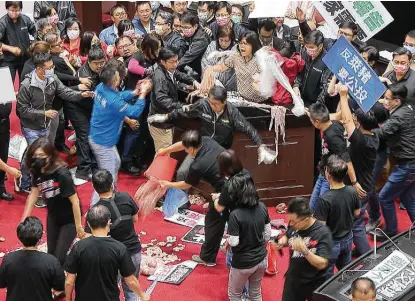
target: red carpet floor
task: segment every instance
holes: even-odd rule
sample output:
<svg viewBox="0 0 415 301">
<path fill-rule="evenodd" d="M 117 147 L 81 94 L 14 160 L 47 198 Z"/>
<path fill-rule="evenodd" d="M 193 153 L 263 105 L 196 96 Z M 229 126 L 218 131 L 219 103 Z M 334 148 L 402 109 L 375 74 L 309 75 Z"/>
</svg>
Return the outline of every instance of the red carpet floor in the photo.
<svg viewBox="0 0 415 301">
<path fill-rule="evenodd" d="M 228 273 L 224 254 L 220 252 L 217 261 L 218 265 L 213 268 L 197 267 L 180 286 L 158 283 L 153 293 L 152 300 L 168 301 L 172 300 L 183 301 L 198 301 L 227 300 L 227 289 Z M 15 200 L 11 202 L 0 201 L 0 235 L 6 238 L 5 242 L 0 243 L 0 252 L 6 253 L 20 247 L 16 234 L 16 229 L 23 211 L 26 195 L 15 195 Z M 160 212 L 156 212 L 143 221 L 136 223 L 137 232 L 143 231 L 147 234 L 141 237 L 142 243 L 148 243 L 152 239 L 164 240 L 168 236 L 176 236 L 178 240 L 187 232 L 187 228 L 164 221 Z M 262 287 L 264 300 L 281 300 L 282 290 L 284 280 L 283 276 L 288 266 L 288 250 L 284 250 L 284 257 L 279 259 L 278 264 L 279 273 L 275 276 L 265 276 Z M 132 195 L 143 180 L 120 173 L 118 187 L 120 191 L 127 191 Z M 88 183 L 77 188 L 84 212 L 88 209 L 92 190 L 91 184 Z M 185 249 L 177 254 L 181 260 L 189 260 L 193 254 L 199 254 L 200 245 L 186 244 Z M 403 231 L 409 227 L 409 221 L 406 212 L 398 210 L 399 230 Z M 20 134 L 20 125 L 18 119 L 13 112 L 11 124 L 11 137 L 16 134 Z M 45 221 L 46 209 L 39 209 L 35 208 L 33 214 Z M 13 183 L 10 176 L 6 186 L 9 192 L 13 192 Z M 140 282 L 145 289 L 151 283 L 141 276 Z M 276 214 L 274 208 L 269 209 L 272 218 L 285 218 Z M 0 290 L 0 301 L 5 300 L 6 290 Z M 9 160 L 9 164 L 17 168 L 18 163 L 13 160 Z M 193 206 L 193 210 L 203 212 L 203 208 Z M 173 251 L 166 248 L 166 252 L 170 253 Z"/>
</svg>

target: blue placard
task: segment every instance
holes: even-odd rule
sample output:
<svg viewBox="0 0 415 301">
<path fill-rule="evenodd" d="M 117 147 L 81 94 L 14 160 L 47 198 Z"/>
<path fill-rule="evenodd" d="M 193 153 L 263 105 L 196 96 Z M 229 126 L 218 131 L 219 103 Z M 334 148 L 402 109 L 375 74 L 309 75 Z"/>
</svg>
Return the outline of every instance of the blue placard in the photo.
<svg viewBox="0 0 415 301">
<path fill-rule="evenodd" d="M 369 111 L 386 90 L 385 86 L 379 79 L 376 73 L 350 43 L 345 37 L 341 36 L 334 44 L 323 58 L 323 61 L 341 83 L 347 85 L 349 90 L 349 95 L 355 100 L 365 113 Z"/>
</svg>

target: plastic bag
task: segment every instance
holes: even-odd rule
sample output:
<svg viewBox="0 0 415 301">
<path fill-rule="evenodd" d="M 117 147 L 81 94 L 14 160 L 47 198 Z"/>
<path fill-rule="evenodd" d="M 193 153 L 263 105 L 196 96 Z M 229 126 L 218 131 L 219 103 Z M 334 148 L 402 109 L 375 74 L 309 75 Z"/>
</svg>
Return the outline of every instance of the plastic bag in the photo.
<svg viewBox="0 0 415 301">
<path fill-rule="evenodd" d="M 164 194 L 167 188 L 162 188 L 159 183 L 152 180 L 150 180 L 145 183 L 139 187 L 135 195 L 135 200 L 137 201 L 140 208 L 139 215 L 144 218 L 151 213 L 154 209 L 158 200 L 160 200 Z"/>
<path fill-rule="evenodd" d="M 174 188 L 169 188 L 166 193 L 165 199 L 164 201 L 162 211 L 163 209 L 163 213 L 166 217 L 170 217 L 172 216 L 178 212 L 178 208 L 188 202 L 188 196 L 186 192 L 182 190 Z"/>
</svg>

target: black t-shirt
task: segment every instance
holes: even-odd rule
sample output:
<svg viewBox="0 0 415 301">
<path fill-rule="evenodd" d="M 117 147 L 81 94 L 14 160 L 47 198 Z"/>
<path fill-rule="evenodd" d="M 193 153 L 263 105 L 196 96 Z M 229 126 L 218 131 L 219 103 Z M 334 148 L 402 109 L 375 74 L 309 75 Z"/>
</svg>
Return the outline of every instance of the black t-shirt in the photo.
<svg viewBox="0 0 415 301">
<path fill-rule="evenodd" d="M 130 255 L 125 246 L 120 242 L 110 237 L 99 237 L 91 236 L 76 243 L 69 254 L 64 266 L 65 271 L 72 274 L 77 274 L 75 285 L 75 289 L 76 301 L 89 301 L 93 300 L 108 301 L 119 301 L 120 292 L 118 286 L 118 272 L 123 277 L 131 276 L 136 271 Z"/>
<path fill-rule="evenodd" d="M 138 236 L 135 231 L 134 226 L 132 219 L 127 219 L 122 221 L 115 227 L 110 229 L 110 233 L 111 237 L 124 244 L 131 255 L 135 254 L 141 251 L 141 245 Z M 114 202 L 119 211 L 121 216 L 133 216 L 138 213 L 139 209 L 135 202 L 128 193 L 115 192 L 114 199 L 102 200 L 102 199 L 96 204 L 103 205 L 108 208 L 111 214 L 111 218 L 113 223 L 116 221 L 117 216 L 114 210 L 109 202 Z"/>
<path fill-rule="evenodd" d="M 219 170 L 219 166 L 217 160 L 218 155 L 226 150 L 221 146 L 214 140 L 208 137 L 202 137 L 202 145 L 189 169 L 185 182 L 193 186 L 196 186 L 202 178 L 207 182 L 219 193 L 224 183 L 224 179 L 221 175 Z"/>
<path fill-rule="evenodd" d="M 224 184 L 222 188 L 218 202 L 218 204 L 222 206 L 227 208 L 230 212 L 236 208 L 236 204 L 238 200 L 230 193 L 230 180 L 232 179 L 228 179 Z M 239 173 L 243 176 L 249 177 L 253 180 L 248 170 L 244 169 Z M 236 176 L 240 176 L 239 174 Z"/>
<path fill-rule="evenodd" d="M 73 180 L 69 171 L 66 167 L 62 166 L 50 174 L 42 174 L 41 176 L 32 178 L 32 187 L 38 187 L 47 205 L 48 210 L 48 214 L 53 216 L 57 223 L 63 225 L 71 223 L 74 223 L 72 204 L 68 197 L 70 197 L 77 193 L 75 187 Z"/>
<path fill-rule="evenodd" d="M 375 164 L 379 142 L 377 135 L 373 134 L 369 135 L 363 134 L 356 128 L 349 139 L 350 144 L 349 147 L 349 153 L 352 161 L 356 176 L 357 180 L 364 190 L 368 192 L 374 189 L 373 176 L 373 171 Z"/>
<path fill-rule="evenodd" d="M 322 162 L 320 163 L 320 167 L 323 167 L 327 165 L 326 163 L 329 156 L 333 154 L 336 154 L 346 162 L 350 162 L 351 160 L 347 149 L 347 145 L 346 141 L 344 137 L 344 133 L 345 129 L 341 123 L 337 121 L 333 121 L 331 125 L 322 133 L 323 139 L 322 158 Z"/>
<path fill-rule="evenodd" d="M 359 197 L 356 190 L 353 186 L 346 186 L 340 189 L 331 189 L 319 197 L 317 208 L 313 215 L 319 220 L 325 221 L 327 226 L 331 229 L 333 240 L 340 240 L 346 238 L 351 232 L 353 227 L 354 213 L 355 210 L 360 209 L 361 205 Z"/>
<path fill-rule="evenodd" d="M 231 264 L 233 268 L 242 269 L 249 269 L 259 264 L 266 256 L 267 252 L 264 237 L 264 233 L 265 225 L 270 223 L 267 207 L 261 202 L 253 208 L 237 208 L 231 212 L 228 224 L 228 234 L 231 236 L 239 236 L 239 244 L 232 248 L 233 255 Z"/>
<path fill-rule="evenodd" d="M 53 301 L 51 290 L 64 291 L 65 276 L 62 267 L 57 258 L 52 255 L 34 250 L 19 250 L 10 253 L 5 256 L 0 267 L 0 288 L 7 288 L 7 301 Z"/>
<path fill-rule="evenodd" d="M 371 110 L 376 118 L 378 124 L 382 124 L 387 121 L 387 120 L 389 117 L 389 112 L 381 103 L 377 102 L 374 105 Z M 379 140 L 379 143 L 378 152 L 384 152 L 387 148 L 387 144 L 386 140 Z"/>
<path fill-rule="evenodd" d="M 330 230 L 328 227 L 316 221 L 311 227 L 305 230 L 295 231 L 293 229 L 289 228 L 286 234 L 289 239 L 289 244 L 291 244 L 291 239 L 294 237 L 301 237 L 304 241 L 310 252 L 314 253 L 314 254 L 327 259 L 330 260 L 332 256 L 333 241 Z M 327 269 L 319 270 L 310 264 L 306 258 L 300 253 L 291 249 L 290 256 L 290 264 L 286 274 L 286 278 L 287 276 L 301 284 L 320 283 L 326 279 L 326 273 Z"/>
</svg>

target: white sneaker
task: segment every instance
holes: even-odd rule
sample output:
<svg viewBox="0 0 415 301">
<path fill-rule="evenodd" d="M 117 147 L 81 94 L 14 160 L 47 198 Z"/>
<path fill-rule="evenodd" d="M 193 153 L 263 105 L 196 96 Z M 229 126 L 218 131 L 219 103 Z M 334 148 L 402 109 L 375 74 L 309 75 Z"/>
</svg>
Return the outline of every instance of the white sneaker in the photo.
<svg viewBox="0 0 415 301">
<path fill-rule="evenodd" d="M 69 135 L 68 141 L 73 142 L 77 141 L 76 140 L 76 133 L 74 132 L 70 137 Z"/>
</svg>

